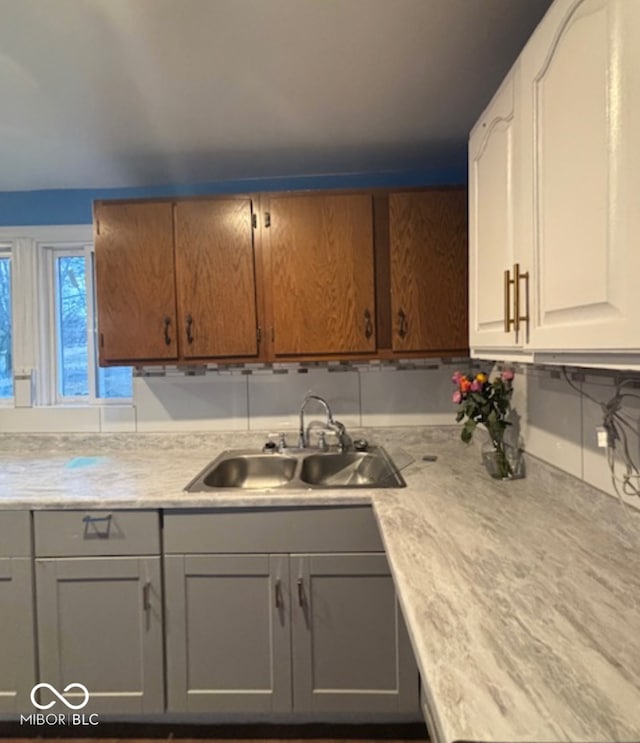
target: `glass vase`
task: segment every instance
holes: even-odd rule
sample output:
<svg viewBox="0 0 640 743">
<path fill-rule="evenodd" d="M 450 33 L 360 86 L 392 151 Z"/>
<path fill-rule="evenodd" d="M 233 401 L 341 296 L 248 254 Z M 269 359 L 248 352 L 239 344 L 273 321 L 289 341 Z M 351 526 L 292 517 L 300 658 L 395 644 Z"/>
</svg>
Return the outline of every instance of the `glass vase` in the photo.
<svg viewBox="0 0 640 743">
<path fill-rule="evenodd" d="M 492 478 L 502 480 L 507 480 L 518 479 L 524 477 L 524 462 L 521 450 L 503 442 L 496 442 L 489 440 L 483 443 L 481 452 L 482 456 L 482 460 L 487 471 Z"/>
</svg>

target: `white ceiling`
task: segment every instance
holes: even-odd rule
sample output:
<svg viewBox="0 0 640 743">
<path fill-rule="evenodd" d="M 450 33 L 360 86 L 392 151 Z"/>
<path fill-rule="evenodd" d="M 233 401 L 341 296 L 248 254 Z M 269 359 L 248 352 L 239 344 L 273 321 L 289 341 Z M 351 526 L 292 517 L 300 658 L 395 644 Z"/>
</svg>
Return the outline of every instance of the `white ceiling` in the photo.
<svg viewBox="0 0 640 743">
<path fill-rule="evenodd" d="M 461 162 L 468 132 L 549 4 L 549 0 L 0 0 L 0 190 L 131 186 L 280 175 L 413 169 Z"/>
</svg>

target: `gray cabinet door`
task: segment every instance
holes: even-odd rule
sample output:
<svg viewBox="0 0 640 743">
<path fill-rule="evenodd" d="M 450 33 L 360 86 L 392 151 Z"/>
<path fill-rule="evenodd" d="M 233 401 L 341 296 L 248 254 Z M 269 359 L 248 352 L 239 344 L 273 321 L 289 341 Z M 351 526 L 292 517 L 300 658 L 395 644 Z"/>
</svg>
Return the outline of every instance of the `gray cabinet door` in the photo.
<svg viewBox="0 0 640 743">
<path fill-rule="evenodd" d="M 81 683 L 89 690 L 90 700 L 83 712 L 136 713 L 162 712 L 164 707 L 161 572 L 159 557 L 98 558 L 36 559 L 36 582 L 40 671 L 40 681 L 49 683 L 59 690 L 72 683 Z M 69 693 L 69 701 L 79 702 Z"/>
<path fill-rule="evenodd" d="M 297 711 L 312 713 L 343 712 L 366 713 L 413 713 L 419 710 L 418 687 L 418 673 L 396 599 L 394 586 L 384 554 L 320 554 L 291 556 L 293 673 L 294 679 L 294 706 Z"/>
<path fill-rule="evenodd" d="M 0 713 L 30 713 L 34 711 L 30 698 L 30 692 L 36 682 L 34 610 L 32 560 L 29 556 L 22 558 L 0 558 Z"/>
<path fill-rule="evenodd" d="M 165 573 L 168 707 L 170 711 L 241 713 L 286 712 L 291 710 L 289 590 L 287 555 L 252 554 L 248 555 L 169 555 L 165 557 Z"/>
</svg>

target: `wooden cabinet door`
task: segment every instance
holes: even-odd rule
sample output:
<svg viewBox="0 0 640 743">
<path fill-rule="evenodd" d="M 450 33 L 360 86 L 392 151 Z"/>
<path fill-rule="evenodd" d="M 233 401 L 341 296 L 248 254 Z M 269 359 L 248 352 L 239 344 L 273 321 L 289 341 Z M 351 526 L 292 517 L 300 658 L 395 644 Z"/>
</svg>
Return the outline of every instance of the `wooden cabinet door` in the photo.
<svg viewBox="0 0 640 743">
<path fill-rule="evenodd" d="M 284 555 L 251 554 L 247 555 L 169 555 L 165 557 L 168 705 L 170 712 L 265 713 L 291 711 L 288 557 Z"/>
<path fill-rule="evenodd" d="M 527 126 L 525 136 L 531 143 L 528 161 L 524 164 L 531 218 L 530 228 L 533 247 L 534 309 L 531 342 L 533 349 L 559 351 L 640 350 L 638 286 L 640 271 L 640 212 L 637 205 L 640 182 L 638 159 L 640 152 L 640 89 L 637 72 L 640 67 L 640 4 L 636 2 L 597 0 L 559 0 L 553 4 L 521 55 L 524 96 L 523 119 Z"/>
<path fill-rule="evenodd" d="M 95 205 L 95 263 L 100 363 L 154 360 L 176 360 L 178 354 L 174 273 L 173 228 L 172 207 L 170 203 L 140 203 L 110 204 L 100 203 Z"/>
<path fill-rule="evenodd" d="M 517 234 L 516 199 L 523 200 L 516 183 L 519 172 L 519 156 L 521 115 L 520 110 L 520 68 L 517 62 L 473 129 L 469 141 L 469 344 L 472 349 L 510 349 L 522 346 L 524 335 L 521 331 L 518 338 L 512 329 L 505 331 L 505 320 L 508 315 L 513 316 L 511 297 L 505 298 L 504 271 L 512 271 L 514 263 L 523 260 L 522 272 L 530 270 L 527 257 L 519 255 L 521 241 Z"/>
<path fill-rule="evenodd" d="M 32 557 L 6 558 L 0 557 L 0 714 L 18 713 L 31 714 L 34 710 L 30 698 L 31 691 L 36 682 L 34 609 Z"/>
<path fill-rule="evenodd" d="M 106 557 L 102 558 L 70 558 L 36 559 L 36 582 L 40 679 L 60 690 L 72 683 L 81 683 L 89 690 L 90 701 L 83 711 L 87 713 L 102 712 L 121 714 L 163 712 L 164 706 L 162 608 L 160 557 Z"/>
<path fill-rule="evenodd" d="M 414 713 L 419 720 L 418 673 L 397 601 L 385 554 L 362 553 L 293 555 L 291 559 L 294 701 L 294 710 L 306 713 Z"/>
<path fill-rule="evenodd" d="M 433 352 L 458 350 L 464 354 L 468 346 L 467 259 L 467 195 L 465 190 L 431 190 L 433 191 L 392 193 L 389 197 L 389 215 L 392 327 L 392 349 L 397 352 Z"/>
<path fill-rule="evenodd" d="M 271 259 L 271 300 L 275 356 L 297 356 L 331 354 L 349 354 L 373 352 L 376 348 L 374 290 L 372 197 L 360 194 L 272 196 L 267 208 L 270 219 L 269 236 Z"/>
<path fill-rule="evenodd" d="M 254 357 L 258 354 L 256 284 L 251 199 L 229 199 L 205 201 L 190 201 L 178 202 L 175 207 L 176 253 L 176 282 L 180 331 L 180 349 L 182 358 Z"/>
</svg>

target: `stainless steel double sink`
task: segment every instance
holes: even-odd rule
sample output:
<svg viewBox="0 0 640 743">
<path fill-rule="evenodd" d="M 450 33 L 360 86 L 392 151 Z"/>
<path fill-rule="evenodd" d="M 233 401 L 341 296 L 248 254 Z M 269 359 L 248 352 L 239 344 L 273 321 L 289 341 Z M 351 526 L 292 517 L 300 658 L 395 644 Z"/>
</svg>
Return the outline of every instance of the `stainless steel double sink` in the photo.
<svg viewBox="0 0 640 743">
<path fill-rule="evenodd" d="M 203 469 L 184 489 L 188 492 L 200 492 L 220 490 L 273 489 L 308 489 L 397 488 L 407 486 L 390 457 L 382 447 L 371 446 L 365 451 L 331 451 L 323 452 L 310 449 L 287 449 L 282 452 L 265 453 L 252 450 L 229 450 L 224 452 Z"/>
</svg>

